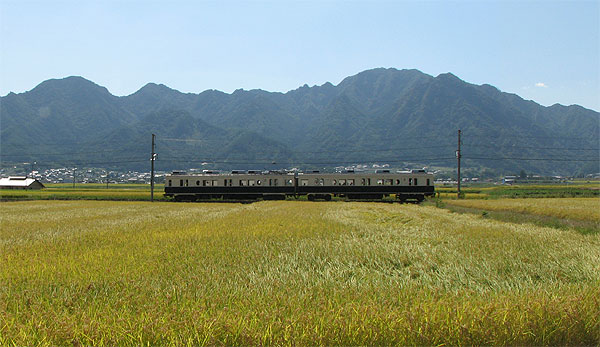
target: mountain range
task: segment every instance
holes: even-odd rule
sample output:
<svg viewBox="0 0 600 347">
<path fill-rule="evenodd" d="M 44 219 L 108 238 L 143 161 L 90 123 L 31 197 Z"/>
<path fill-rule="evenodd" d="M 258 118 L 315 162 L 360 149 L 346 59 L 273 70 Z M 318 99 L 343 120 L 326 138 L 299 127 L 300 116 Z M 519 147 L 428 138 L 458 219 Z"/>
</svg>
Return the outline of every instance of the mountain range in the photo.
<svg viewBox="0 0 600 347">
<path fill-rule="evenodd" d="M 348 77 L 337 85 L 304 86 L 286 93 L 239 89 L 230 94 L 215 90 L 207 90 L 198 94 L 180 92 L 161 84 L 149 83 L 133 94 L 121 97 L 113 95 L 105 88 L 81 77 L 46 80 L 26 93 L 10 93 L 0 99 L 0 153 L 2 166 L 35 161 L 39 167 L 75 166 L 148 169 L 151 149 L 151 134 L 156 134 L 157 170 L 198 168 L 221 169 L 332 168 L 338 166 L 385 164 L 398 168 L 411 167 L 453 168 L 456 162 L 457 130 L 461 129 L 463 165 L 466 169 L 504 174 L 526 171 L 531 173 L 568 175 L 599 172 L 600 113 L 576 105 L 566 106 L 557 104 L 546 107 L 488 85 L 472 85 L 447 72 L 434 77 L 418 71 L 377 68 Z"/>
</svg>

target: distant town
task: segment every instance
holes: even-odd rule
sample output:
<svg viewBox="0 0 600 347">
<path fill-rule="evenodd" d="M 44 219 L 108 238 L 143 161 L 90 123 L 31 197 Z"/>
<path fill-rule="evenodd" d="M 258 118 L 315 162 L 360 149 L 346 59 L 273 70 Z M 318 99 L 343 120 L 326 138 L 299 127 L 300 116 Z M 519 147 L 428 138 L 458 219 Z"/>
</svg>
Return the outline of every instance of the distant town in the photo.
<svg viewBox="0 0 600 347">
<path fill-rule="evenodd" d="M 98 168 L 61 168 L 22 170 L 14 170 L 17 168 L 0 168 L 0 177 L 19 176 L 24 176 L 36 179 L 43 183 L 62 184 L 68 183 L 83 184 L 89 183 L 102 184 L 150 184 L 151 176 L 151 172 L 137 171 L 133 170 L 123 171 Z M 526 175 L 509 175 L 494 178 L 466 177 L 461 177 L 461 182 L 466 183 L 510 184 L 529 183 L 567 183 L 573 179 L 572 177 L 554 176 Z M 457 185 L 456 178 L 446 172 L 441 172 L 437 170 L 433 170 L 437 177 L 435 183 L 438 185 Z M 370 169 L 363 165 L 349 167 L 336 167 L 332 171 L 340 172 L 346 170 L 364 171 Z M 164 176 L 172 171 L 155 171 L 155 183 L 164 183 Z M 587 175 L 586 179 L 596 179 L 600 178 L 600 172 L 599 174 Z M 203 169 L 188 169 L 187 172 L 192 173 L 201 173 Z M 381 168 L 388 168 L 390 165 L 377 165 L 374 169 Z"/>
<path fill-rule="evenodd" d="M 36 179 L 44 183 L 108 183 L 113 184 L 117 183 L 146 184 L 150 184 L 151 172 L 127 171 L 120 171 L 97 168 L 57 168 L 41 170 L 33 170 L 26 172 L 16 172 L 12 169 L 1 168 L 0 171 L 0 177 L 19 176 L 25 176 Z M 164 182 L 164 177 L 166 173 L 158 170 L 155 174 L 155 182 L 160 183 Z"/>
</svg>

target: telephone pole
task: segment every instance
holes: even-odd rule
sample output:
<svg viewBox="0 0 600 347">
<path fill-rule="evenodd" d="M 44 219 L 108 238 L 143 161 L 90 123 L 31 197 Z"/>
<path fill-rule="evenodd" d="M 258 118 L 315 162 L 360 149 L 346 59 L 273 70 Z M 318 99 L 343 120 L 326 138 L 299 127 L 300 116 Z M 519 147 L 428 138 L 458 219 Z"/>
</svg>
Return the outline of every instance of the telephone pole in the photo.
<svg viewBox="0 0 600 347">
<path fill-rule="evenodd" d="M 460 199 L 461 197 L 461 175 L 460 171 L 461 167 L 461 131 L 459 128 L 458 133 L 458 144 L 456 153 L 457 161 L 457 198 Z"/>
<path fill-rule="evenodd" d="M 155 134 L 152 134 L 152 141 L 151 160 L 151 202 L 153 202 L 154 188 L 154 163 L 156 155 L 155 150 Z"/>
</svg>

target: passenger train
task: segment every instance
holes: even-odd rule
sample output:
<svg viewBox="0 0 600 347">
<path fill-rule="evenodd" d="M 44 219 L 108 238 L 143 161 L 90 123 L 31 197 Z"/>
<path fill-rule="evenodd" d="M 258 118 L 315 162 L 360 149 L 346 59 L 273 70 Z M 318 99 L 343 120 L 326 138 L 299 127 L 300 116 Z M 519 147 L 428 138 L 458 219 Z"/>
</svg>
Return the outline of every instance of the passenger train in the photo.
<svg viewBox="0 0 600 347">
<path fill-rule="evenodd" d="M 303 172 L 289 172 L 249 170 L 236 170 L 226 173 L 205 170 L 202 174 L 187 174 L 183 172 L 175 172 L 165 177 L 165 196 L 172 198 L 177 201 L 191 201 L 216 199 L 233 200 L 282 200 L 289 196 L 297 197 L 306 195 L 309 200 L 330 200 L 334 197 L 343 197 L 356 200 L 377 200 L 394 194 L 399 202 L 409 201 L 421 202 L 428 196 L 434 196 L 434 175 L 423 170 L 417 170 L 390 172 L 390 170 L 378 170 L 373 173 L 346 171 L 342 173 L 321 173 L 317 171 Z"/>
</svg>

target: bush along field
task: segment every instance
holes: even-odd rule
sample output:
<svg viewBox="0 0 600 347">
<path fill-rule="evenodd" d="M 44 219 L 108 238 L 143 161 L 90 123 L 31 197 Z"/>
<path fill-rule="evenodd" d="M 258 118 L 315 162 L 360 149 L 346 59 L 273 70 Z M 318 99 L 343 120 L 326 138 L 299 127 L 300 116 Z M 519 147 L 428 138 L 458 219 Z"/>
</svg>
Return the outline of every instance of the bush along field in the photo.
<svg viewBox="0 0 600 347">
<path fill-rule="evenodd" d="M 600 234 L 581 234 L 573 230 L 498 221 L 471 214 L 459 214 L 431 206 L 365 203 L 260 202 L 253 204 L 206 204 L 88 201 L 25 201 L 0 204 L 0 345 L 204 345 L 208 344 L 345 345 L 397 344 L 440 345 L 600 345 Z"/>
</svg>

